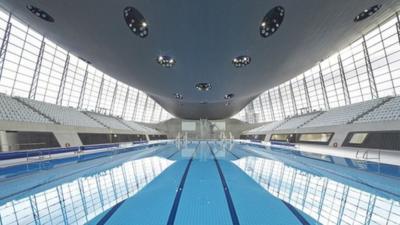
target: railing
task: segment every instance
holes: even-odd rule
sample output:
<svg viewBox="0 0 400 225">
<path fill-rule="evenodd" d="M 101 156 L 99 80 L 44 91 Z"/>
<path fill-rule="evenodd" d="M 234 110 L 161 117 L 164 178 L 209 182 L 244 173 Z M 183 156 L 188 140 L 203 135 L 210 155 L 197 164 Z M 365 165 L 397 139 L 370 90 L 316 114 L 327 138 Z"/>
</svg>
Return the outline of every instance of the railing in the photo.
<svg viewBox="0 0 400 225">
<path fill-rule="evenodd" d="M 26 160 L 29 161 L 40 161 L 44 160 L 51 159 L 51 154 L 49 152 L 37 151 L 28 152 L 30 151 L 26 152 Z"/>
<path fill-rule="evenodd" d="M 363 150 L 357 150 L 355 157 L 356 159 L 369 160 L 373 159 L 376 160 L 380 161 L 381 157 L 381 151 L 379 150 L 377 151 L 373 150 L 375 151 Z M 370 157 L 370 152 L 376 153 L 376 157 Z"/>
<path fill-rule="evenodd" d="M 69 147 L 59 148 L 53 148 L 37 149 L 17 151 L 4 152 L 0 152 L 0 160 L 18 159 L 25 158 L 27 161 L 42 160 L 50 159 L 52 155 L 56 154 L 67 153 L 73 153 L 78 155 L 83 153 L 84 151 L 93 150 L 112 148 L 119 147 L 121 143 L 109 143 L 107 144 L 89 145 Z M 147 143 L 147 141 L 135 141 L 131 143 L 134 144 Z"/>
</svg>

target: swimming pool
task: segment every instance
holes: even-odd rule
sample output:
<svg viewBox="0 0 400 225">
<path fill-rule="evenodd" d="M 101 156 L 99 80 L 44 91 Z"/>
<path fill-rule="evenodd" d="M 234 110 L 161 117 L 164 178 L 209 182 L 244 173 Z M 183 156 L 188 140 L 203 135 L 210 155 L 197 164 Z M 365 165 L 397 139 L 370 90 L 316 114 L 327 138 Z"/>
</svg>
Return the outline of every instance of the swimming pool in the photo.
<svg viewBox="0 0 400 225">
<path fill-rule="evenodd" d="M 16 171 L 17 175 L 3 177 L 0 181 L 0 224 L 91 224 L 186 225 L 208 224 L 223 225 L 227 224 L 256 225 L 279 224 L 285 225 L 308 224 L 400 224 L 400 171 L 398 167 L 383 164 L 369 163 L 342 158 L 313 154 L 298 153 L 274 147 L 270 148 L 244 144 L 209 141 L 196 141 L 179 147 L 173 143 L 132 151 L 128 151 L 87 160 L 73 161 L 33 171 Z"/>
</svg>

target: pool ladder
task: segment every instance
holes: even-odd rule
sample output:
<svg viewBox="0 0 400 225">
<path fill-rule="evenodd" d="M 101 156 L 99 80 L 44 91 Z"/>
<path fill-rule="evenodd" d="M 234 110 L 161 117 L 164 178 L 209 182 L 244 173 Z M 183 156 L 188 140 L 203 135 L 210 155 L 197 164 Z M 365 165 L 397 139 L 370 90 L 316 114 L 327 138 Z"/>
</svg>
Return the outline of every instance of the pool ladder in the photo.
<svg viewBox="0 0 400 225">
<path fill-rule="evenodd" d="M 51 168 L 50 167 L 51 164 L 49 160 L 51 159 L 51 154 L 44 154 L 44 152 L 40 151 L 41 152 L 36 152 L 36 154 L 32 155 L 32 153 L 28 152 L 27 153 L 26 160 L 31 163 L 28 163 L 26 168 L 28 171 L 33 169 L 34 170 L 39 169 L 39 170 Z M 33 165 L 38 165 L 37 167 Z M 34 167 L 31 167 L 32 166 Z"/>
<path fill-rule="evenodd" d="M 370 152 L 369 150 L 365 150 L 363 153 L 363 150 L 357 150 L 356 155 L 355 154 L 356 159 L 365 160 L 374 159 L 380 161 L 380 159 L 381 151 L 378 151 L 376 155 L 374 156 L 376 157 L 370 157 Z M 375 150 L 374 153 L 376 153 Z"/>
<path fill-rule="evenodd" d="M 41 151 L 37 152 L 36 151 L 34 155 L 33 156 L 31 152 L 27 152 L 26 155 L 26 160 L 29 161 L 41 161 L 51 159 L 51 155 L 50 153 L 46 154 L 45 154 Z"/>
</svg>

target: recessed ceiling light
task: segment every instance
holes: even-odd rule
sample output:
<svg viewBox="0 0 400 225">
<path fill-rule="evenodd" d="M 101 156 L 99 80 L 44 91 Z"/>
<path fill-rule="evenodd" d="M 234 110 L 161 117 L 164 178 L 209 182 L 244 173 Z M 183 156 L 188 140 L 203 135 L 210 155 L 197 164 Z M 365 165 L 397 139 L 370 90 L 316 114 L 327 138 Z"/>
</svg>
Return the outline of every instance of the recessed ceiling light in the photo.
<svg viewBox="0 0 400 225">
<path fill-rule="evenodd" d="M 207 91 L 211 89 L 211 84 L 209 83 L 197 83 L 195 86 L 195 88 L 199 91 Z"/>
<path fill-rule="evenodd" d="M 369 8 L 364 10 L 360 13 L 354 18 L 354 22 L 358 22 L 363 20 L 375 14 L 382 6 L 381 4 L 376 4 L 378 5 L 375 5 Z"/>
<path fill-rule="evenodd" d="M 136 9 L 133 7 L 126 7 L 123 12 L 125 20 L 126 23 L 130 30 L 137 35 L 142 38 L 146 37 L 148 34 L 148 24 L 145 19 L 143 15 Z"/>
<path fill-rule="evenodd" d="M 183 99 L 183 95 L 179 93 L 175 93 L 174 95 L 176 99 L 181 100 Z"/>
<path fill-rule="evenodd" d="M 239 57 L 235 57 L 232 61 L 233 65 L 238 68 L 241 67 L 245 66 L 249 64 L 250 64 L 251 61 L 251 57 L 247 56 L 237 56 Z"/>
<path fill-rule="evenodd" d="M 164 67 L 169 68 L 173 67 L 175 65 L 176 61 L 172 57 L 168 56 L 161 56 L 157 57 L 157 62 Z"/>
<path fill-rule="evenodd" d="M 260 27 L 260 35 L 265 38 L 270 36 L 273 34 L 280 28 L 285 16 L 285 9 L 281 6 L 276 6 L 267 13 L 261 22 Z"/>
<path fill-rule="evenodd" d="M 32 5 L 28 5 L 26 6 L 29 11 L 38 17 L 48 22 L 53 22 L 51 23 L 55 22 L 54 18 L 48 14 L 48 13 Z"/>
<path fill-rule="evenodd" d="M 228 100 L 233 98 L 234 96 L 234 94 L 232 93 L 228 94 L 227 94 L 223 97 Z"/>
</svg>

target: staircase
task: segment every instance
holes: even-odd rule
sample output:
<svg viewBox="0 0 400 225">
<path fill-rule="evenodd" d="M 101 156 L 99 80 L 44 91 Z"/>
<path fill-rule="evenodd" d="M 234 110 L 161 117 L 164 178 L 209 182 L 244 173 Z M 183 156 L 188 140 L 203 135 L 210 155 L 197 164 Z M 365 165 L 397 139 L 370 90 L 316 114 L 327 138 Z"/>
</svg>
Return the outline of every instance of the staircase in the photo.
<svg viewBox="0 0 400 225">
<path fill-rule="evenodd" d="M 395 97 L 387 97 L 384 99 L 379 103 L 373 107 L 366 111 L 362 113 L 347 123 L 347 124 L 351 124 L 358 120 L 364 116 L 378 108 L 387 102 L 394 98 Z"/>
<path fill-rule="evenodd" d="M 140 131 L 136 129 L 135 129 L 127 123 L 123 122 L 125 121 L 121 119 L 118 119 L 119 121 L 120 122 L 124 125 L 130 129 L 135 133 L 139 133 L 144 131 Z"/>
<path fill-rule="evenodd" d="M 112 129 L 106 125 L 92 116 L 93 115 L 89 115 L 91 114 L 85 111 L 80 111 L 90 118 L 103 126 L 108 129 Z"/>
<path fill-rule="evenodd" d="M 52 122 L 56 124 L 61 124 L 61 123 L 52 118 L 40 111 L 24 101 L 17 97 L 12 97 L 12 98 L 29 108 L 35 112 L 39 114 L 47 119 Z"/>
<path fill-rule="evenodd" d="M 297 127 L 297 129 L 302 127 L 306 124 L 310 122 L 324 113 L 324 111 L 322 111 L 317 113 L 316 114 L 316 115 L 310 119 L 304 122 L 304 123 Z"/>
</svg>

